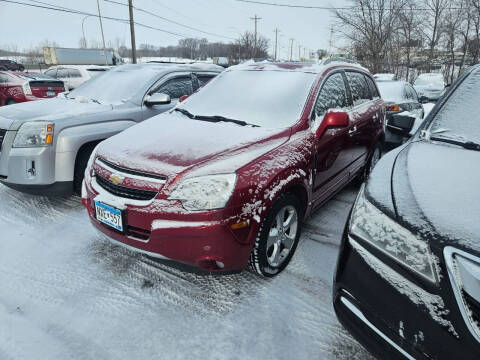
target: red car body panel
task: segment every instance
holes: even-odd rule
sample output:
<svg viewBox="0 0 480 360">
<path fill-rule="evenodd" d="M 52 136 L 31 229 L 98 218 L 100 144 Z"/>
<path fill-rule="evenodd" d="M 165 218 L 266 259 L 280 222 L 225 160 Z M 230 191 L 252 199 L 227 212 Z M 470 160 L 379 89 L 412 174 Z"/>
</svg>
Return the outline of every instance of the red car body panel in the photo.
<svg viewBox="0 0 480 360">
<path fill-rule="evenodd" d="M 349 126 L 341 129 L 319 128 L 320 136 L 311 130 L 311 113 L 324 79 L 336 69 L 349 69 L 348 65 L 328 67 L 317 75 L 299 121 L 294 125 L 277 133 L 263 133 L 262 128 L 237 127 L 236 133 L 222 133 L 222 128 L 214 130 L 215 125 L 198 121 L 184 120 L 181 116 L 165 123 L 165 133 L 160 136 L 166 143 L 159 141 L 149 143 L 150 139 L 140 142 L 128 141 L 133 135 L 126 132 L 109 139 L 107 146 L 100 145 L 91 168 L 87 169 L 82 200 L 88 210 L 92 224 L 102 232 L 122 244 L 154 256 L 164 257 L 208 270 L 239 270 L 246 266 L 258 232 L 267 213 L 279 195 L 287 191 L 296 194 L 304 205 L 304 217 L 308 217 L 312 210 L 326 201 L 358 174 L 365 164 L 376 143 L 383 137 L 385 105 L 381 99 L 370 101 L 360 112 L 357 108 L 349 114 L 351 120 Z M 154 200 L 148 204 L 126 204 L 124 222 L 132 227 L 124 233 L 119 233 L 96 220 L 94 202 L 105 191 L 97 184 L 96 177 L 109 178 L 112 172 L 105 168 L 98 159 L 103 159 L 120 167 L 164 176 L 168 179 L 164 185 L 139 181 L 126 176 L 122 186 L 158 192 Z M 225 208 L 217 210 L 192 212 L 185 210 L 180 202 L 166 199 L 182 178 L 210 174 L 213 167 L 217 173 L 237 173 L 237 182 L 233 194 Z M 170 126 L 179 126 L 189 130 L 175 148 L 172 154 L 167 140 L 176 132 Z M 213 138 L 213 144 L 202 143 L 203 139 L 196 137 L 198 127 L 212 126 L 212 131 L 221 131 Z M 277 65 L 286 71 L 297 69 L 301 65 Z M 247 222 L 249 226 L 233 231 L 232 225 Z M 215 260 L 224 263 L 224 268 L 215 267 Z M 353 65 L 352 70 L 368 73 Z M 257 71 L 265 65 L 256 65 Z M 351 136 L 354 126 L 358 130 Z M 149 126 L 144 123 L 135 127 Z M 226 136 L 228 141 L 221 142 Z M 373 121 L 374 116 L 380 121 Z M 206 145 L 210 147 L 203 152 Z"/>
<path fill-rule="evenodd" d="M 0 82 L 0 106 L 6 105 L 9 101 L 13 101 L 16 103 L 39 100 L 56 96 L 60 93 L 64 92 L 65 90 L 63 82 L 55 79 L 46 79 L 42 74 L 30 73 L 25 74 L 17 72 L 4 72 L 0 71 L 0 76 L 4 75 L 8 82 Z M 25 94 L 24 90 L 22 85 L 28 82 L 30 84 L 31 94 Z M 42 76 L 36 80 L 35 76 Z M 52 92 L 52 95 L 48 95 L 47 92 Z"/>
</svg>

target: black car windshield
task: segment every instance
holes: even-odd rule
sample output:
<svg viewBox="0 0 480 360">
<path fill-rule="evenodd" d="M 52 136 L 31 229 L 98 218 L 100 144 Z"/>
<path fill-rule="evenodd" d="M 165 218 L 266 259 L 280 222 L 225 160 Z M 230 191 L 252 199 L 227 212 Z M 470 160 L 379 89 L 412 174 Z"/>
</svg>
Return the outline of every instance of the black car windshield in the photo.
<svg viewBox="0 0 480 360">
<path fill-rule="evenodd" d="M 68 98 L 73 98 L 82 97 L 98 101 L 102 103 L 108 103 L 113 104 L 127 101 L 138 94 L 141 89 L 142 89 L 155 78 L 157 73 L 150 69 L 134 66 L 125 65 L 125 68 L 120 67 L 109 71 L 106 71 L 99 75 L 84 83 L 68 94 Z"/>
<path fill-rule="evenodd" d="M 432 136 L 438 137 L 439 136 L 480 143 L 480 114 L 478 111 L 478 106 L 480 102 L 480 68 L 477 68 L 466 78 L 452 94 L 448 100 L 436 115 L 429 129 Z"/>
<path fill-rule="evenodd" d="M 237 120 L 262 127 L 275 128 L 291 126 L 299 120 L 311 88 L 315 78 L 315 74 L 296 71 L 268 71 L 241 70 L 237 71 L 228 71 L 220 75 L 209 83 L 200 91 L 179 107 L 197 116 L 220 116 L 225 118 Z"/>
</svg>

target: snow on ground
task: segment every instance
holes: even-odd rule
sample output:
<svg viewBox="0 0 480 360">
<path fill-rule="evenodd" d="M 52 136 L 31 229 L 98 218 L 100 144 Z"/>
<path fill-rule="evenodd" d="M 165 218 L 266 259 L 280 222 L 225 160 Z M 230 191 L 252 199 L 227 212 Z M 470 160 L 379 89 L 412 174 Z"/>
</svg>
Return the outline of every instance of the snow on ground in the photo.
<svg viewBox="0 0 480 360">
<path fill-rule="evenodd" d="M 342 231 L 347 215 L 358 189 L 347 188 L 313 216 L 308 222 L 293 261 L 281 275 L 271 280 L 263 280 L 246 271 L 238 274 L 216 276 L 196 274 L 166 263 L 160 263 L 112 244 L 92 228 L 78 197 L 51 199 L 21 194 L 0 185 L 0 359 L 186 359 L 190 358 L 231 359 L 371 359 L 364 349 L 343 329 L 336 319 L 331 302 L 332 279 Z"/>
</svg>

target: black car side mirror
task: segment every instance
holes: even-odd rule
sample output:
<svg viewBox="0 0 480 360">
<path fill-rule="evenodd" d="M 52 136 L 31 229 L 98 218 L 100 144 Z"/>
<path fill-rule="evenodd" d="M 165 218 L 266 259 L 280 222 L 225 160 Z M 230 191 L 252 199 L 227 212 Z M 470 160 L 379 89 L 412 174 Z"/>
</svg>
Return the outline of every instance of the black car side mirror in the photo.
<svg viewBox="0 0 480 360">
<path fill-rule="evenodd" d="M 410 137 L 410 133 L 413 128 L 416 119 L 417 118 L 411 115 L 407 115 L 395 114 L 389 120 L 387 124 L 388 129 L 393 133 L 396 134 L 407 137 Z"/>
</svg>

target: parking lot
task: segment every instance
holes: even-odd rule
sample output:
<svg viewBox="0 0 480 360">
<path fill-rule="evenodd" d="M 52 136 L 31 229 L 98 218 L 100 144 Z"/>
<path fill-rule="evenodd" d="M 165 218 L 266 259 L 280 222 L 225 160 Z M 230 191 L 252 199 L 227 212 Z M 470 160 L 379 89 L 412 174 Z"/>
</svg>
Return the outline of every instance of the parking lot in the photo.
<svg viewBox="0 0 480 360">
<path fill-rule="evenodd" d="M 369 359 L 370 355 L 343 329 L 336 319 L 331 302 L 332 280 L 342 229 L 358 188 L 348 187 L 317 212 L 307 223 L 298 249 L 292 262 L 282 275 L 270 280 L 261 279 L 247 271 L 238 274 L 214 276 L 195 274 L 168 264 L 157 262 L 114 245 L 91 227 L 79 197 L 52 199 L 24 195 L 0 185 L 0 228 L 2 232 L 2 250 L 0 254 L 0 281 L 2 288 L 0 295 L 0 359 L 89 359 L 148 358 L 159 357 L 172 359 L 203 358 L 350 359 Z"/>
</svg>

